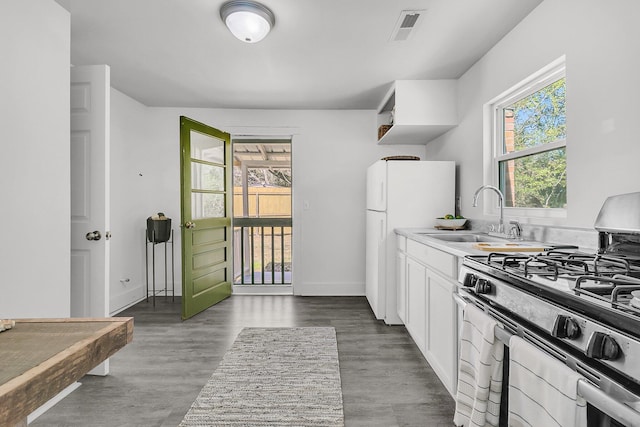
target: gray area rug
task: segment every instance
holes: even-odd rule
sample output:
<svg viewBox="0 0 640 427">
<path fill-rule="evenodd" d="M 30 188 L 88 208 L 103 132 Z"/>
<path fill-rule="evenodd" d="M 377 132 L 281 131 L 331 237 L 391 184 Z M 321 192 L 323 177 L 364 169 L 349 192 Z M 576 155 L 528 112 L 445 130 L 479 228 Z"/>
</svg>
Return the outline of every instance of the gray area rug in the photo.
<svg viewBox="0 0 640 427">
<path fill-rule="evenodd" d="M 179 427 L 236 426 L 344 426 L 341 385 L 335 329 L 328 327 L 302 327 L 298 328 L 247 328 L 243 329 L 185 416 Z"/>
</svg>

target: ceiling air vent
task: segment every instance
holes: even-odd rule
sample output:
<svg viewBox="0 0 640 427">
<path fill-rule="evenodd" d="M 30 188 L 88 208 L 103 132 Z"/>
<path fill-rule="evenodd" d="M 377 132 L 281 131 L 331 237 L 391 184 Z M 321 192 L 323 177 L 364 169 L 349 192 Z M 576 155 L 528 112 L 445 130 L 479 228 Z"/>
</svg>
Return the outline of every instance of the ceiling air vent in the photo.
<svg viewBox="0 0 640 427">
<path fill-rule="evenodd" d="M 404 41 L 409 39 L 415 30 L 418 23 L 420 17 L 424 12 L 424 10 L 404 10 L 400 14 L 390 38 L 390 41 Z"/>
</svg>

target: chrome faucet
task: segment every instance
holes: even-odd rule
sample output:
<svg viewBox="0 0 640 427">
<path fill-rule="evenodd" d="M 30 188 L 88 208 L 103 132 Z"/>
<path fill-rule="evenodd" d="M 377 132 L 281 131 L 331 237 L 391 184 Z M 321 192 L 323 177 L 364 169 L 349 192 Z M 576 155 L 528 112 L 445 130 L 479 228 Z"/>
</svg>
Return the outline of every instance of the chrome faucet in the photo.
<svg viewBox="0 0 640 427">
<path fill-rule="evenodd" d="M 510 229 L 509 233 L 509 237 L 510 237 L 517 240 L 522 240 L 522 229 L 520 224 L 517 220 L 513 220 L 509 222 L 512 226 Z"/>
<path fill-rule="evenodd" d="M 503 208 L 504 202 L 504 196 L 502 192 L 496 187 L 491 185 L 484 185 L 479 188 L 476 191 L 473 198 L 473 207 L 477 207 L 478 199 L 479 195 L 483 190 L 487 189 L 492 190 L 498 194 L 499 200 L 500 215 L 499 220 L 497 233 L 504 234 L 504 212 Z"/>
</svg>

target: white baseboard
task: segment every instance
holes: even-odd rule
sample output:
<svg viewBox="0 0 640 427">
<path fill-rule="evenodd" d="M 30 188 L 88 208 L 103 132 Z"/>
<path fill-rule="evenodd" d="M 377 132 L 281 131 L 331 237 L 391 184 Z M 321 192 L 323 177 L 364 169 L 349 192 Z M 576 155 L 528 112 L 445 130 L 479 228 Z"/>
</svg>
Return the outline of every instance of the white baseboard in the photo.
<svg viewBox="0 0 640 427">
<path fill-rule="evenodd" d="M 87 373 L 87 375 L 104 376 L 108 375 L 109 374 L 110 366 L 110 359 L 107 359 L 101 363 Z"/>
<path fill-rule="evenodd" d="M 27 424 L 30 424 L 41 415 L 51 408 L 65 397 L 82 385 L 80 382 L 74 382 L 51 399 L 41 406 L 33 412 L 27 417 Z"/>
<path fill-rule="evenodd" d="M 365 284 L 361 282 L 325 283 L 327 282 L 304 282 L 304 283 L 292 285 L 233 285 L 233 295 L 257 295 L 261 294 L 274 295 L 291 295 L 291 294 L 303 296 L 365 296 Z M 137 287 L 115 297 L 111 301 L 111 307 L 119 307 L 112 310 L 111 315 L 115 315 L 145 299 L 144 293 L 146 289 Z M 181 296 L 181 292 L 176 292 L 176 297 Z M 177 285 L 175 290 L 178 291 Z"/>
<path fill-rule="evenodd" d="M 232 288 L 233 295 L 293 295 L 293 287 L 290 285 L 233 285 Z"/>
<path fill-rule="evenodd" d="M 133 301 L 130 303 L 112 312 L 110 312 L 110 316 L 114 316 L 127 309 L 145 300 L 145 299 L 146 298 L 142 297 L 137 300 Z"/>
<path fill-rule="evenodd" d="M 365 296 L 365 284 L 361 282 L 333 283 L 309 282 L 302 282 L 304 283 L 294 285 L 294 294 L 302 296 Z"/>
<path fill-rule="evenodd" d="M 110 315 L 112 316 L 132 306 L 145 299 L 144 292 L 145 294 L 145 288 L 142 286 L 137 286 L 129 289 L 117 295 L 110 298 Z"/>
</svg>

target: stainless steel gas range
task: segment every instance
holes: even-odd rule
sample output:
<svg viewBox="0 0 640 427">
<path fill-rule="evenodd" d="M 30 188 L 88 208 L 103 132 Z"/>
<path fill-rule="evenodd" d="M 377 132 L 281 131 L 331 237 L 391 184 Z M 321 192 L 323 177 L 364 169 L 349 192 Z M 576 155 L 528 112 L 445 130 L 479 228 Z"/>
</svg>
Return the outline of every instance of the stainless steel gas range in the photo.
<svg viewBox="0 0 640 427">
<path fill-rule="evenodd" d="M 519 335 L 583 375 L 586 381 L 579 383 L 579 391 L 589 404 L 589 426 L 640 425 L 640 192 L 610 197 L 605 202 L 595 224 L 599 236 L 598 249 L 594 254 L 568 250 L 550 251 L 532 255 L 509 253 L 492 253 L 486 256 L 466 256 L 458 278 L 461 284 L 459 295 L 465 302 L 474 304 L 499 321 L 501 328 L 495 334 L 507 344 L 509 335 Z"/>
</svg>

